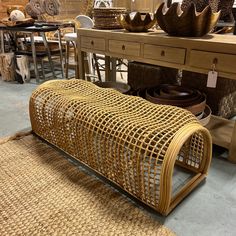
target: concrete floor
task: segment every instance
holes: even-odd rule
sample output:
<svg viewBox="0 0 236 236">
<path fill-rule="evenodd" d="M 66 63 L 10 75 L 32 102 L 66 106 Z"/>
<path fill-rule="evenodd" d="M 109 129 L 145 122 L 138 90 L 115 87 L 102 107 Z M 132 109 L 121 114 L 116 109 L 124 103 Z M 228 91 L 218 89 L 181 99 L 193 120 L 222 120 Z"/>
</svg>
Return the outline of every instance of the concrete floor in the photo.
<svg viewBox="0 0 236 236">
<path fill-rule="evenodd" d="M 177 235 L 184 236 L 236 236 L 236 165 L 230 163 L 223 157 L 227 154 L 220 148 L 214 146 L 214 156 L 208 177 L 205 183 L 200 186 L 193 192 L 167 217 L 163 217 L 156 213 L 149 212 L 161 222 L 174 231 Z M 34 82 L 22 84 L 2 82 L 0 78 L 0 137 L 10 135 L 20 130 L 30 127 L 30 123 L 28 113 L 28 102 L 31 92 L 38 86 Z"/>
<path fill-rule="evenodd" d="M 5 82 L 0 79 L 0 137 L 10 135 L 16 133 L 16 131 L 20 131 L 24 128 L 30 127 L 30 122 L 29 118 L 28 105 L 29 98 L 32 92 L 38 85 L 33 82 L 22 84 L 15 82 Z"/>
</svg>

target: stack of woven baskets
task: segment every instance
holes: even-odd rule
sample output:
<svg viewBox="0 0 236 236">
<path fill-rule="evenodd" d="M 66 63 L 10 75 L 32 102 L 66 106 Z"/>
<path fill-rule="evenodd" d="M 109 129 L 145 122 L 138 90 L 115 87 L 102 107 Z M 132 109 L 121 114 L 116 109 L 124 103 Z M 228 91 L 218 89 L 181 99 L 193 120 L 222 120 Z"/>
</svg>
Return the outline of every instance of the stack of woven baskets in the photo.
<svg viewBox="0 0 236 236">
<path fill-rule="evenodd" d="M 94 27 L 98 29 L 119 29 L 123 27 L 118 22 L 116 18 L 117 17 L 121 14 L 125 13 L 127 9 L 123 8 L 119 8 L 115 7 L 117 8 L 94 8 Z"/>
</svg>

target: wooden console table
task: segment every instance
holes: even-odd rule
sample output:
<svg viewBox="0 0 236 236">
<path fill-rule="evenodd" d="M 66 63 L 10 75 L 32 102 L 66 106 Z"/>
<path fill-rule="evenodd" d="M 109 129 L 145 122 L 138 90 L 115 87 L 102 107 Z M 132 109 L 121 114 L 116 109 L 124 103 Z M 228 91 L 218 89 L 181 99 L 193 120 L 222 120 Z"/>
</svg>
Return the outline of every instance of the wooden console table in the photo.
<svg viewBox="0 0 236 236">
<path fill-rule="evenodd" d="M 232 35 L 218 35 L 214 34 L 199 38 L 170 37 L 161 31 L 150 32 L 146 33 L 132 33 L 122 30 L 106 30 L 84 29 L 78 29 L 78 42 L 79 68 L 79 78 L 85 79 L 84 60 L 84 56 L 85 52 L 104 54 L 106 59 L 106 80 L 110 80 L 113 71 L 110 67 L 110 62 L 111 58 L 124 58 L 145 63 L 191 71 L 207 74 L 212 68 L 214 63 L 219 76 L 231 79 L 236 79 L 236 68 L 235 64 L 236 58 L 236 36 Z M 236 122 L 214 116 L 213 115 L 208 126 L 213 138 L 213 143 L 226 148 L 230 151 L 228 159 L 232 162 L 236 163 Z"/>
</svg>

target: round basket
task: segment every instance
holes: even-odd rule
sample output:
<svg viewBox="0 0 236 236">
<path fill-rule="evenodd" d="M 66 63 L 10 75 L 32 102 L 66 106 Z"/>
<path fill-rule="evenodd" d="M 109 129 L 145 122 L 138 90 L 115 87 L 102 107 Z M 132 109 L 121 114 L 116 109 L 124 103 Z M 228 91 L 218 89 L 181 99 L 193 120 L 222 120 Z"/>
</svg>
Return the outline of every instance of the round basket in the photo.
<svg viewBox="0 0 236 236">
<path fill-rule="evenodd" d="M 118 29 L 122 28 L 121 24 L 118 22 L 116 18 L 121 14 L 125 13 L 127 9 L 123 8 L 94 8 L 93 12 L 94 14 L 94 28 L 101 29 Z"/>
</svg>

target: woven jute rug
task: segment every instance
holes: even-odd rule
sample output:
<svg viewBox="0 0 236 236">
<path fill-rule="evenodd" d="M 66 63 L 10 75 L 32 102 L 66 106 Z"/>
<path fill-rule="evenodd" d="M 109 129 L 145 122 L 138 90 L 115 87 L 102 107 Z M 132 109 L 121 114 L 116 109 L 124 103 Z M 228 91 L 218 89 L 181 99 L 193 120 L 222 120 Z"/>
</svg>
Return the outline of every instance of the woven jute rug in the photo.
<svg viewBox="0 0 236 236">
<path fill-rule="evenodd" d="M 0 140 L 0 236 L 23 235 L 83 235 L 146 235 L 171 236 L 175 234 L 157 221 L 151 214 L 139 207 L 120 193 L 72 163 L 68 161 L 62 153 L 40 140 L 31 134 L 20 138 L 6 141 Z"/>
</svg>

